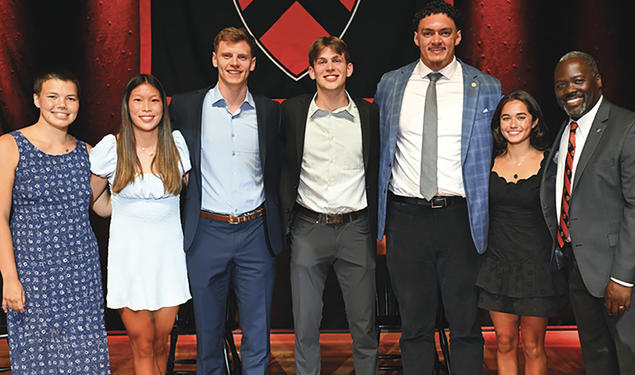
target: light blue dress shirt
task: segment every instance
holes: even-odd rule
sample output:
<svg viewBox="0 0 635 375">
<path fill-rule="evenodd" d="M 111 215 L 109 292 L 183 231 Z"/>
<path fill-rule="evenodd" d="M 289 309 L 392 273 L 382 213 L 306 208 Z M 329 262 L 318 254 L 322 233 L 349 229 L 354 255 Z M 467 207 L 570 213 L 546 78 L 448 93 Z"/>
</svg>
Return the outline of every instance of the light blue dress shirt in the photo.
<svg viewBox="0 0 635 375">
<path fill-rule="evenodd" d="M 202 187 L 201 208 L 207 211 L 224 214 L 237 215 L 254 210 L 264 202 L 263 174 L 260 160 L 256 110 L 254 99 L 249 91 L 240 107 L 235 113 L 231 113 L 216 84 L 206 95 L 203 102 L 201 140 L 201 165 Z"/>
</svg>

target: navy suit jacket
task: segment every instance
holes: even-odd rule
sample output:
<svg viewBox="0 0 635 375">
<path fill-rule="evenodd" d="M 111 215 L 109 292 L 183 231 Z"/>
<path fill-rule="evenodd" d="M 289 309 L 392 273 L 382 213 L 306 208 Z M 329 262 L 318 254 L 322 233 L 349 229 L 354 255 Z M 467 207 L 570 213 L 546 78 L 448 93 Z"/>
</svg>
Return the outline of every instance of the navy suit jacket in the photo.
<svg viewBox="0 0 635 375">
<path fill-rule="evenodd" d="M 280 129 L 280 108 L 278 103 L 264 97 L 253 95 L 257 113 L 257 121 L 260 157 L 264 182 L 265 202 L 265 221 L 267 244 L 270 252 L 274 255 L 282 251 L 282 234 L 278 194 L 280 173 L 282 162 L 282 141 Z M 182 194 L 184 201 L 183 210 L 184 250 L 188 250 L 192 243 L 196 233 L 201 207 L 201 148 L 205 146 L 201 144 L 202 108 L 204 97 L 211 87 L 173 96 L 169 108 L 173 128 L 181 131 L 188 146 L 192 165 L 188 185 Z"/>
<path fill-rule="evenodd" d="M 468 65 L 457 59 L 462 68 L 464 86 L 461 143 L 461 154 L 462 176 L 467 200 L 471 232 L 477 252 L 481 254 L 486 251 L 489 219 L 488 212 L 488 194 L 493 142 L 491 132 L 491 121 L 493 113 L 502 95 L 500 81 Z M 375 100 L 380 110 L 380 152 L 378 226 L 378 239 L 383 237 L 385 227 L 387 194 L 395 154 L 403 95 L 408 81 L 419 60 L 396 70 L 384 74 L 378 84 Z"/>
</svg>

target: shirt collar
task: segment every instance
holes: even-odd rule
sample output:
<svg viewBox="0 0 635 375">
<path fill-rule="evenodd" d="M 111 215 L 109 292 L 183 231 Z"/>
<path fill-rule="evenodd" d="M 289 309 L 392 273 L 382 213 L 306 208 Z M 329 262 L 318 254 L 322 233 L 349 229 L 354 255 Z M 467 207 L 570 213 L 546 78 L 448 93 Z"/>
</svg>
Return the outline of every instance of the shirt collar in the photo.
<svg viewBox="0 0 635 375">
<path fill-rule="evenodd" d="M 457 70 L 458 62 L 455 56 L 453 60 L 446 66 L 437 72 L 442 74 L 443 77 L 447 79 L 452 79 Z M 416 74 L 423 78 L 427 78 L 428 73 L 435 72 L 427 66 L 419 59 L 418 63 L 415 69 Z"/>
<path fill-rule="evenodd" d="M 345 93 L 348 100 L 348 105 L 336 109 L 332 111 L 326 109 L 322 109 L 318 107 L 316 103 L 317 93 L 315 93 L 310 103 L 308 114 L 310 118 L 314 118 L 317 114 L 321 115 L 325 115 L 329 113 L 329 112 L 335 115 L 335 116 L 345 118 L 354 122 L 356 105 L 346 90 L 345 89 Z"/>
<path fill-rule="evenodd" d="M 210 91 L 210 97 L 212 106 L 217 107 L 227 107 L 226 101 L 220 92 L 217 83 Z M 251 109 L 255 108 L 255 102 L 252 95 L 248 89 L 246 95 L 246 96 L 242 103 L 240 107 L 242 109 Z"/>
<path fill-rule="evenodd" d="M 576 121 L 570 118 L 569 119 L 569 126 L 572 122 L 576 122 L 581 131 L 588 132 L 590 129 L 598 111 L 603 98 L 603 94 L 598 100 L 591 110 L 581 117 Z"/>
</svg>

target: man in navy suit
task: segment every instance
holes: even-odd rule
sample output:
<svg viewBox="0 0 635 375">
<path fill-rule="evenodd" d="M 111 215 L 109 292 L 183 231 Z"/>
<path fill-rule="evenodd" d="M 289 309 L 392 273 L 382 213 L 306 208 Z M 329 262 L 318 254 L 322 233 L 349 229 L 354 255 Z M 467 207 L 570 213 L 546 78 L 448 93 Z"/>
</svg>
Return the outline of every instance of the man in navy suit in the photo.
<svg viewBox="0 0 635 375">
<path fill-rule="evenodd" d="M 501 96 L 501 88 L 498 80 L 456 59 L 453 49 L 461 42 L 461 31 L 457 29 L 457 10 L 443 1 L 433 0 L 416 14 L 413 21 L 414 41 L 420 52 L 420 60 L 385 74 L 378 85 L 375 100 L 380 109 L 380 147 L 378 239 L 387 236 L 387 261 L 402 320 L 401 349 L 405 374 L 431 373 L 434 365 L 434 331 L 440 293 L 451 334 L 451 361 L 453 374 L 480 374 L 482 370 L 483 346 L 475 284 L 481 254 L 486 250 L 488 226 L 488 190 L 492 144 L 490 125 L 492 114 Z"/>
<path fill-rule="evenodd" d="M 228 288 L 231 283 L 236 294 L 243 337 L 241 348 L 243 374 L 267 374 L 270 347 L 269 340 L 270 312 L 275 274 L 274 256 L 282 249 L 282 239 L 278 193 L 281 161 L 280 112 L 278 103 L 266 98 L 252 95 L 247 86 L 247 78 L 255 66 L 255 42 L 245 29 L 229 28 L 221 30 L 214 40 L 213 64 L 218 70 L 218 85 L 206 89 L 174 96 L 169 109 L 175 129 L 180 129 L 188 145 L 192 160 L 192 168 L 188 186 L 184 194 L 184 247 L 187 252 L 187 264 L 195 315 L 197 339 L 197 374 L 224 374 L 223 341 Z"/>
</svg>

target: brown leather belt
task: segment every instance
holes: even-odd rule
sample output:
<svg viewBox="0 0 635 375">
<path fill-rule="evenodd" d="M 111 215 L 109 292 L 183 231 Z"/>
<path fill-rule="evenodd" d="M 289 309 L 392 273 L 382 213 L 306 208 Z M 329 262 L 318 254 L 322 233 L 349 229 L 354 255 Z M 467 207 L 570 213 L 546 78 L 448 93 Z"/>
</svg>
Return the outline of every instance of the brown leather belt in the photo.
<svg viewBox="0 0 635 375">
<path fill-rule="evenodd" d="M 226 222 L 230 224 L 238 224 L 242 223 L 247 222 L 256 218 L 264 215 L 265 211 L 264 205 L 262 205 L 254 210 L 237 216 L 217 214 L 202 210 L 200 212 L 200 217 L 207 219 L 211 219 L 217 221 Z"/>
<path fill-rule="evenodd" d="M 329 214 L 319 213 L 299 205 L 297 205 L 298 212 L 305 216 L 315 220 L 317 221 L 315 222 L 329 225 L 334 224 L 343 224 L 348 223 L 355 220 L 360 217 L 366 214 L 367 209 L 365 208 L 361 210 L 353 212 L 342 214 Z"/>
</svg>

